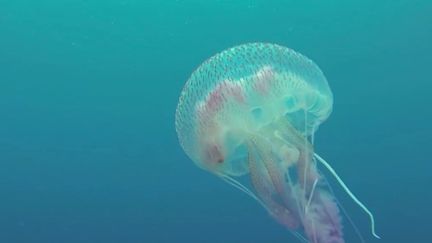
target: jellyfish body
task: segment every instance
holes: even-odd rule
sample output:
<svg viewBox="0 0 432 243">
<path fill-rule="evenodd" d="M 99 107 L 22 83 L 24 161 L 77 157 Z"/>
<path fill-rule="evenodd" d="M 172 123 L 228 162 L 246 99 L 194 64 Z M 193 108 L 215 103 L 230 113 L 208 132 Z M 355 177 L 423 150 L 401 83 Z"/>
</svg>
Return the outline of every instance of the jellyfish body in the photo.
<svg viewBox="0 0 432 243">
<path fill-rule="evenodd" d="M 176 129 L 181 146 L 189 157 L 200 167 L 220 177 L 257 200 L 269 213 L 274 219 L 287 228 L 302 240 L 317 243 L 343 243 L 342 224 L 338 206 L 317 168 L 313 144 L 313 137 L 320 124 L 327 119 L 332 110 L 333 96 L 325 77 L 317 65 L 304 56 L 290 49 L 278 45 L 262 43 L 250 43 L 228 49 L 208 59 L 193 72 L 182 91 L 176 113 Z M 248 188 L 234 178 L 249 176 L 253 189 Z M 331 168 L 320 156 L 320 160 Z"/>
</svg>

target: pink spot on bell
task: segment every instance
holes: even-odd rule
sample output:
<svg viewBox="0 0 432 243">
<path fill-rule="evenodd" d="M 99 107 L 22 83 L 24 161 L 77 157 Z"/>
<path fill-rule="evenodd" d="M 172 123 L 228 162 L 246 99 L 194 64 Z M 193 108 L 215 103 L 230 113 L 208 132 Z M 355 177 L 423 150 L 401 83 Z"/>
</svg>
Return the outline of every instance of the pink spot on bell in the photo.
<svg viewBox="0 0 432 243">
<path fill-rule="evenodd" d="M 265 66 L 256 73 L 255 78 L 255 88 L 261 95 L 265 95 L 268 94 L 270 87 L 274 77 L 274 75 L 273 71 L 271 67 Z"/>
</svg>

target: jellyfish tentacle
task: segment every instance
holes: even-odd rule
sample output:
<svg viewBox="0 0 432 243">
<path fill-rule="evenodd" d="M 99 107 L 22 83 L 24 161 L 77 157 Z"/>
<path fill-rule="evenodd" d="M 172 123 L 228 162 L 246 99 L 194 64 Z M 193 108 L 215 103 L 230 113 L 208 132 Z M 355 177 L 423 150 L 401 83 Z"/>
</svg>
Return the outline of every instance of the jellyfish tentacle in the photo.
<svg viewBox="0 0 432 243">
<path fill-rule="evenodd" d="M 307 181 L 307 175 L 309 165 L 308 160 L 309 162 L 308 156 L 309 154 L 307 150 L 305 152 L 305 161 L 303 171 L 303 191 L 306 195 Z M 304 147 L 307 148 L 308 142 L 306 138 L 307 134 L 308 134 L 307 127 L 307 119 L 308 117 L 306 112 L 304 109 L 304 118 L 305 116 L 304 125 L 304 130 L 305 132 L 304 137 L 305 135 L 304 143 Z M 306 204 L 305 211 L 306 213 L 306 208 L 307 206 Z"/>
<path fill-rule="evenodd" d="M 335 196 L 334 190 L 325 176 L 326 175 L 320 174 L 320 178 L 323 182 L 328 188 L 329 193 L 333 196 L 333 198 L 338 206 L 339 206 L 341 210 L 346 217 L 348 221 L 353 228 L 359 238 L 361 243 L 365 243 L 365 242 L 364 238 L 359 229 L 350 216 L 345 208 L 342 204 Z"/>
<path fill-rule="evenodd" d="M 305 207 L 305 213 L 309 212 L 308 211 L 308 209 L 311 203 L 315 190 L 317 185 L 318 179 L 315 179 L 311 192 L 309 196 L 309 198 Z"/>
<path fill-rule="evenodd" d="M 280 123 L 284 126 L 280 126 L 281 129 L 275 131 L 274 135 L 279 139 L 286 142 L 286 143 L 291 144 L 298 149 L 299 149 L 300 157 L 297 161 L 297 165 L 299 172 L 299 180 L 302 186 L 303 192 L 310 192 L 311 187 L 313 183 L 318 177 L 316 169 L 314 164 L 310 164 L 316 162 L 310 157 L 313 157 L 313 145 L 309 142 L 305 136 L 301 134 L 290 124 L 286 120 L 282 119 Z M 310 180 L 310 183 L 307 183 L 307 180 Z"/>
<path fill-rule="evenodd" d="M 305 237 L 298 232 L 294 231 L 290 231 L 294 236 L 298 238 L 301 242 L 306 243 L 310 243 Z"/>
<path fill-rule="evenodd" d="M 314 221 L 312 221 L 312 225 L 313 237 L 313 243 L 317 243 L 318 242 L 317 239 L 316 229 Z"/>
<path fill-rule="evenodd" d="M 329 163 L 328 163 L 321 157 L 316 153 L 314 153 L 314 156 L 323 164 L 336 179 L 341 186 L 357 205 L 369 216 L 371 223 L 371 231 L 373 236 L 378 239 L 382 238 L 376 234 L 375 229 L 375 222 L 373 214 L 370 211 L 351 191 L 337 174 L 335 170 L 331 167 Z"/>
<path fill-rule="evenodd" d="M 251 191 L 245 186 L 236 180 L 231 177 L 227 175 L 219 175 L 220 178 L 227 183 L 232 186 L 243 192 L 255 200 L 261 205 L 265 208 L 267 209 L 266 205 Z"/>
</svg>

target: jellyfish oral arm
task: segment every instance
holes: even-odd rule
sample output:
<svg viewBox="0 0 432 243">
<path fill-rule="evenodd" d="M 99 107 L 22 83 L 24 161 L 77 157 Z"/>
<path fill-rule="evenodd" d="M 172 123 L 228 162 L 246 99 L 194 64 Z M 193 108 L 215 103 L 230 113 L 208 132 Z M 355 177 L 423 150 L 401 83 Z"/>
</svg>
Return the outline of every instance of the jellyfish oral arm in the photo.
<svg viewBox="0 0 432 243">
<path fill-rule="evenodd" d="M 321 157 L 318 154 L 314 153 L 315 158 L 329 170 L 329 171 L 336 179 L 341 186 L 357 205 L 364 211 L 368 214 L 369 217 L 371 222 L 371 231 L 373 236 L 378 239 L 382 238 L 376 234 L 375 229 L 375 223 L 373 214 L 370 211 L 350 190 L 343 181 L 337 174 L 335 170 L 331 167 L 329 163 L 328 163 Z"/>
</svg>

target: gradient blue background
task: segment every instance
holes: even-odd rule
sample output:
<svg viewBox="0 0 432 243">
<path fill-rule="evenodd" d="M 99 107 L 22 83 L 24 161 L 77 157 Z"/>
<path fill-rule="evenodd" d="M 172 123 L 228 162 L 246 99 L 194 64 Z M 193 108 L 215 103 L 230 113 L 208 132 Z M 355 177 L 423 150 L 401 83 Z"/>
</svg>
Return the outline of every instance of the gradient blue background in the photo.
<svg viewBox="0 0 432 243">
<path fill-rule="evenodd" d="M 432 107 L 432 2 L 428 0 L 335 1 L 299 0 L 214 1 L 78 0 L 0 0 L 0 243 L 36 243 L 139 242 L 262 243 L 297 242 L 287 231 L 272 220 L 256 202 L 208 173 L 197 168 L 185 155 L 178 144 L 174 128 L 174 114 L 179 93 L 191 72 L 204 60 L 219 51 L 238 44 L 255 41 L 274 42 L 293 48 L 314 60 L 326 74 L 335 97 L 334 112 L 316 135 L 316 151 L 329 161 L 352 189 L 375 214 L 378 232 L 384 239 L 377 241 L 370 236 L 368 219 L 335 184 L 337 194 L 364 235 L 367 242 L 432 242 L 431 230 L 432 204 L 431 183 Z M 348 231 L 347 243 L 359 241 Z"/>
</svg>

